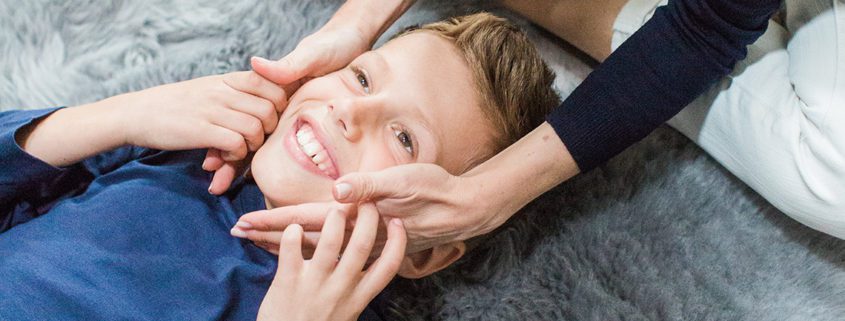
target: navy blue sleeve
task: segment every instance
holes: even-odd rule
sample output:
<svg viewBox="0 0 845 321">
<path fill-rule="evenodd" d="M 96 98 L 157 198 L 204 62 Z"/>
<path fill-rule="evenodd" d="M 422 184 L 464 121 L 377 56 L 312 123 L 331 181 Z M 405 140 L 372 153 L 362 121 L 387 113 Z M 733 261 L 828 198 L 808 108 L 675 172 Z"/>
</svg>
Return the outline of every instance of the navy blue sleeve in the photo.
<svg viewBox="0 0 845 321">
<path fill-rule="evenodd" d="M 29 154 L 18 145 L 16 138 L 18 131 L 30 124 L 48 116 L 59 108 L 21 111 L 0 112 L 0 186 L 0 232 L 38 216 L 47 211 L 53 202 L 64 197 L 70 196 L 86 187 L 96 177 L 109 172 L 126 163 L 141 156 L 151 150 L 135 147 L 126 147 L 98 155 L 68 167 L 58 168 L 44 162 Z"/>
<path fill-rule="evenodd" d="M 678 112 L 722 77 L 731 71 L 736 62 L 744 58 L 747 52 L 746 48 L 764 33 L 768 20 L 780 6 L 780 0 L 670 0 L 667 6 L 658 8 L 653 17 L 614 52 L 556 109 L 547 118 L 573 157 L 582 172 L 589 171 L 643 138 Z"/>
</svg>

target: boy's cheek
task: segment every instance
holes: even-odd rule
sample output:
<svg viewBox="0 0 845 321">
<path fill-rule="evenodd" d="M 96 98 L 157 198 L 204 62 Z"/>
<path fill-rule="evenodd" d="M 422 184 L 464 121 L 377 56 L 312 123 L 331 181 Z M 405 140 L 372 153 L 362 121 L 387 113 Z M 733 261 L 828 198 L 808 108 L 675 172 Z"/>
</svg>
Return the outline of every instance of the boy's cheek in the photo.
<svg viewBox="0 0 845 321">
<path fill-rule="evenodd" d="M 398 165 L 393 156 L 387 148 L 387 147 L 382 144 L 371 144 L 366 146 L 362 154 L 361 161 L 357 167 L 357 170 L 351 169 L 348 171 L 371 172 L 378 171 Z"/>
</svg>

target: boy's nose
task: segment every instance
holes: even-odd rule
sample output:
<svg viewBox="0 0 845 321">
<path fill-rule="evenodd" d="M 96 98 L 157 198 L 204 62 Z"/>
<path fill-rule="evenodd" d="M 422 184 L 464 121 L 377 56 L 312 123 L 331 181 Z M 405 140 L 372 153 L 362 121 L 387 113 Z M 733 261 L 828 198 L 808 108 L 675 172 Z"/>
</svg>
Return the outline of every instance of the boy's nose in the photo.
<svg viewBox="0 0 845 321">
<path fill-rule="evenodd" d="M 345 98 L 329 101 L 328 107 L 330 116 L 342 132 L 346 138 L 353 141 L 359 139 L 363 132 L 376 125 L 379 118 L 379 105 L 366 99 L 354 98 Z"/>
</svg>

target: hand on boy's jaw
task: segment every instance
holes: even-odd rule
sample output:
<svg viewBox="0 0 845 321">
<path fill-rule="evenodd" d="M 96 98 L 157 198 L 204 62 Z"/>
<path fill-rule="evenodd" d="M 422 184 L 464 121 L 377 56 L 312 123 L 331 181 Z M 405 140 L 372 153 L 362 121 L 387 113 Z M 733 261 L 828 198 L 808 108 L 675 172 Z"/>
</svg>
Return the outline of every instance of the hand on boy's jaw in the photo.
<svg viewBox="0 0 845 321">
<path fill-rule="evenodd" d="M 236 237 L 248 239 L 254 242 L 258 246 L 274 254 L 279 255 L 279 246 L 284 230 L 293 224 L 303 227 L 302 252 L 305 258 L 310 258 L 317 246 L 327 215 L 333 211 L 340 211 L 350 218 L 357 217 L 358 203 L 350 204 L 341 204 L 334 202 L 323 202 L 321 203 L 308 203 L 252 212 L 243 215 L 232 229 L 231 234 Z M 399 275 L 406 278 L 419 278 L 427 276 L 450 265 L 465 254 L 466 247 L 463 241 L 451 241 L 416 250 L 406 249 L 406 254 L 399 271 Z M 368 263 L 375 261 L 387 242 L 388 233 L 386 227 L 391 218 L 381 216 L 377 234 L 371 251 Z M 355 228 L 355 219 L 347 220 L 345 243 L 349 242 L 349 236 Z"/>
</svg>

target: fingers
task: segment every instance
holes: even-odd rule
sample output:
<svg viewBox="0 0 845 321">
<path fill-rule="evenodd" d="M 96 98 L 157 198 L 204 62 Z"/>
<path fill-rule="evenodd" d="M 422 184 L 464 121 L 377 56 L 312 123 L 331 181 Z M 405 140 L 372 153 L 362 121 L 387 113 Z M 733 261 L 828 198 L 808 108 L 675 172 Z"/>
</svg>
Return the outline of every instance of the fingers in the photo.
<svg viewBox="0 0 845 321">
<path fill-rule="evenodd" d="M 287 106 L 287 100 L 283 89 L 253 72 L 234 72 L 222 76 L 222 81 L 226 85 L 225 94 L 219 95 L 218 99 L 227 107 L 213 113 L 210 120 L 214 124 L 234 131 L 242 135 L 250 151 L 255 151 L 263 144 L 265 135 L 273 132 L 278 124 L 279 114 Z M 238 159 L 225 150 L 222 155 L 225 160 L 230 161 Z"/>
<path fill-rule="evenodd" d="M 332 209 L 327 216 L 321 234 L 320 240 L 315 251 L 312 261 L 317 266 L 321 268 L 325 271 L 329 271 L 336 266 L 339 253 L 342 246 L 345 232 L 345 214 L 337 209 Z"/>
<path fill-rule="evenodd" d="M 271 231 L 267 232 L 261 231 L 247 231 L 244 237 L 252 241 L 257 246 L 273 254 L 278 255 L 279 243 L 283 233 L 276 231 Z M 305 259 L 311 259 L 319 239 L 320 232 L 310 232 L 306 231 L 303 235 L 302 244 L 302 254 Z"/>
<path fill-rule="evenodd" d="M 362 172 L 350 173 L 338 179 L 333 189 L 333 197 L 339 202 L 350 203 L 375 200 L 385 198 L 401 198 L 413 193 L 410 186 L 406 184 L 407 180 L 401 168 L 399 168 L 404 166 L 398 166 L 375 172 Z"/>
<path fill-rule="evenodd" d="M 338 271 L 343 279 L 349 278 L 361 272 L 371 253 L 378 230 L 379 214 L 375 207 L 372 203 L 366 203 L 359 206 L 354 230 L 348 244 L 345 249 L 338 265 Z"/>
<path fill-rule="evenodd" d="M 287 106 L 287 93 L 282 87 L 270 81 L 253 71 L 244 71 L 231 73 L 224 77 L 224 83 L 236 90 L 246 93 L 268 100 L 274 106 L 273 110 L 277 113 L 281 113 Z"/>
<path fill-rule="evenodd" d="M 283 232 L 277 231 L 247 231 L 244 237 L 257 244 L 267 244 L 273 247 L 278 247 L 279 240 L 281 239 Z M 298 225 L 299 224 L 293 224 L 287 227 Z M 264 245 L 260 247 L 265 247 Z"/>
<path fill-rule="evenodd" d="M 225 162 L 220 155 L 220 151 L 216 149 L 210 148 L 212 149 L 208 149 L 207 154 L 204 160 L 202 165 L 202 169 L 208 171 L 215 171 L 221 167 L 222 167 Z"/>
<path fill-rule="evenodd" d="M 226 162 L 215 171 L 213 175 L 211 183 L 209 187 L 209 193 L 216 195 L 220 195 L 226 192 L 230 186 L 236 175 L 238 170 L 238 166 L 234 163 L 230 162 Z"/>
<path fill-rule="evenodd" d="M 215 125 L 231 130 L 242 136 L 246 143 L 249 151 L 256 151 L 264 142 L 265 135 L 261 121 L 250 115 L 230 109 L 224 109 L 215 112 L 211 121 Z M 222 155 L 225 160 L 233 160 L 227 159 L 226 150 Z"/>
<path fill-rule="evenodd" d="M 281 231 L 285 229 L 288 225 L 296 223 L 302 226 L 305 230 L 312 231 L 320 230 L 328 212 L 338 205 L 335 203 L 307 203 L 298 205 L 281 207 L 268 210 L 261 210 L 245 214 L 239 220 L 237 227 L 244 229 L 250 229 L 268 231 L 272 230 Z M 347 205 L 341 209 L 346 211 Z"/>
<path fill-rule="evenodd" d="M 286 228 L 281 238 L 281 243 L 279 249 L 279 262 L 277 274 L 286 275 L 293 275 L 299 271 L 303 264 L 303 259 L 301 249 L 303 231 L 301 226 L 294 224 Z"/>
<path fill-rule="evenodd" d="M 380 291 L 384 289 L 387 285 L 397 273 L 405 256 L 405 251 L 407 243 L 407 238 L 405 230 L 401 220 L 393 218 L 388 224 L 388 239 L 382 252 L 380 257 L 368 268 L 355 291 L 354 296 L 365 298 L 367 302 L 373 299 Z"/>
<path fill-rule="evenodd" d="M 278 123 L 279 115 L 286 105 L 286 98 L 273 98 L 276 99 L 284 99 L 284 105 L 276 106 L 282 103 L 275 103 L 268 99 L 258 96 L 253 95 L 244 90 L 245 84 L 235 81 L 229 80 L 227 83 L 227 77 L 236 77 L 226 74 L 223 79 L 228 86 L 235 91 L 235 95 L 229 96 L 225 96 L 225 101 L 229 108 L 253 117 L 260 121 L 264 134 L 268 134 L 272 133 Z M 270 86 L 277 86 L 268 81 L 264 80 Z M 284 95 L 282 89 L 278 88 L 280 95 Z M 262 78 L 256 75 L 254 78 Z"/>
<path fill-rule="evenodd" d="M 206 141 L 206 145 L 212 148 L 220 150 L 222 155 L 229 155 L 221 157 L 227 161 L 232 161 L 244 159 L 249 151 L 246 142 L 241 134 L 230 129 L 224 127 L 212 125 L 207 125 L 206 129 L 200 129 L 192 135 L 201 135 L 201 137 L 197 137 L 197 141 Z"/>
</svg>

